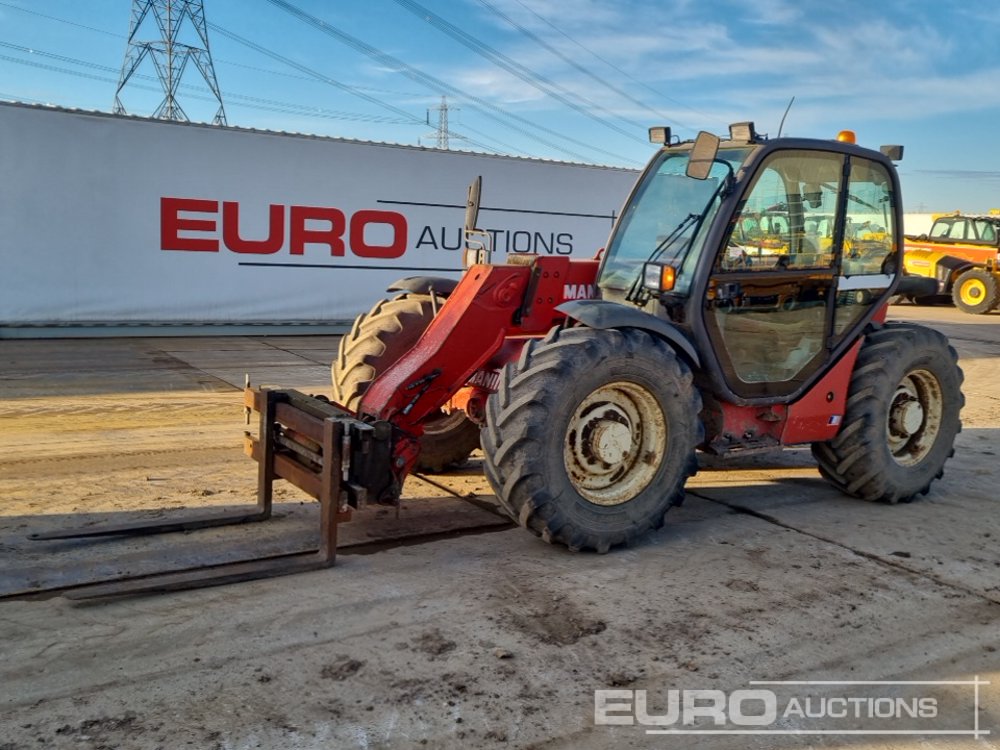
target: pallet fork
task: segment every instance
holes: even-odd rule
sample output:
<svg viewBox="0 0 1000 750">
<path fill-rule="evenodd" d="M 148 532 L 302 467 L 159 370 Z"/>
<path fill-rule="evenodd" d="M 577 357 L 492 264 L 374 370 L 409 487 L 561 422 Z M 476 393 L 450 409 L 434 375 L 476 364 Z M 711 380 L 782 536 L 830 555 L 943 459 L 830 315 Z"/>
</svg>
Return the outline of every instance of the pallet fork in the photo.
<svg viewBox="0 0 1000 750">
<path fill-rule="evenodd" d="M 260 413 L 258 437 L 245 432 L 244 451 L 259 462 L 256 508 L 239 513 L 199 515 L 191 518 L 154 523 L 131 523 L 67 529 L 31 535 L 32 540 L 58 540 L 94 537 L 149 535 L 265 521 L 271 517 L 274 480 L 283 478 L 320 502 L 319 541 L 315 550 L 217 565 L 200 566 L 166 573 L 129 577 L 57 590 L 70 599 L 88 599 L 190 589 L 298 573 L 332 566 L 336 560 L 338 524 L 351 520 L 351 509 L 365 503 L 365 492 L 349 480 L 352 456 L 370 454 L 375 428 L 358 420 L 343 408 L 293 390 L 251 388 L 248 382 L 243 395 L 248 421 L 252 412 Z M 50 589 L 15 592 L 12 596 L 54 592 Z"/>
</svg>

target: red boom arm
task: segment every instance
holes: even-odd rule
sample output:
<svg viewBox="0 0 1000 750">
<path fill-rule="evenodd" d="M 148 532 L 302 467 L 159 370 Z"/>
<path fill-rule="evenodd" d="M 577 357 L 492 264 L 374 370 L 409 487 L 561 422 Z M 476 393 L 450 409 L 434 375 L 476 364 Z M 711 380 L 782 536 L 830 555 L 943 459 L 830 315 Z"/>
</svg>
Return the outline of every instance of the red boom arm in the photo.
<svg viewBox="0 0 1000 750">
<path fill-rule="evenodd" d="M 447 403 L 477 371 L 487 366 L 494 370 L 504 363 L 493 361 L 507 339 L 513 337 L 539 337 L 566 318 L 554 309 L 569 299 L 593 297 L 598 261 L 545 256 L 534 258 L 530 264 L 478 265 L 470 267 L 415 346 L 373 382 L 362 398 L 358 413 L 382 420 L 389 420 L 408 438 L 397 441 L 394 469 L 400 481 L 408 473 L 417 457 L 416 437 L 422 434 L 421 421 Z"/>
</svg>

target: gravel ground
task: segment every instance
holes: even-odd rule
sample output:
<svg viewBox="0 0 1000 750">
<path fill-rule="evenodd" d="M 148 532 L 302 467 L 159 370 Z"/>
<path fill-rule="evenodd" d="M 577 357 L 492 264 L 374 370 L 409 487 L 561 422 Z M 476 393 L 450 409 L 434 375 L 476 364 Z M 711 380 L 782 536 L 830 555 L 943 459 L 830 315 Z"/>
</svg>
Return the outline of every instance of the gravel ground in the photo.
<svg viewBox="0 0 1000 750">
<path fill-rule="evenodd" d="M 797 450 L 729 463 L 704 457 L 683 505 L 663 528 L 632 549 L 599 556 L 556 549 L 419 480 L 409 482 L 402 518 L 374 509 L 344 527 L 347 548 L 334 569 L 205 590 L 77 605 L 63 598 L 0 601 L 0 750 L 39 748 L 469 748 L 546 748 L 997 747 L 1000 728 L 1000 516 L 998 512 L 1000 404 L 994 381 L 1000 346 L 1000 314 L 971 317 L 948 308 L 899 306 L 890 317 L 925 321 L 948 334 L 961 355 L 967 401 L 955 456 L 928 496 L 905 506 L 872 505 L 841 496 L 821 479 L 808 451 Z M 253 497 L 256 471 L 241 451 L 241 379 L 318 391 L 325 388 L 336 339 L 329 337 L 0 341 L 0 583 L 8 587 L 85 580 L 137 560 L 261 548 L 309 536 L 312 509 L 291 489 L 281 488 L 278 530 L 238 530 L 236 536 L 184 534 L 146 546 L 25 542 L 26 533 L 67 523 L 71 513 L 92 520 L 153 509 L 235 505 Z M 665 712 L 671 691 L 748 689 L 750 681 L 945 681 L 947 685 L 772 687 L 820 697 L 887 695 L 904 702 L 932 696 L 939 717 L 919 724 L 921 735 L 650 735 L 640 726 L 595 724 L 595 689 L 617 689 L 648 697 L 650 715 Z M 391 537 L 410 527 L 423 531 L 475 527 L 473 532 L 426 543 L 351 549 L 351 545 Z M 459 495 L 491 499 L 476 456 L 462 472 L 435 477 Z M 785 718 L 770 728 L 788 731 L 819 724 Z M 889 725 L 860 720 L 827 725 L 868 730 Z M 981 735 L 931 735 L 928 731 L 974 731 Z"/>
</svg>

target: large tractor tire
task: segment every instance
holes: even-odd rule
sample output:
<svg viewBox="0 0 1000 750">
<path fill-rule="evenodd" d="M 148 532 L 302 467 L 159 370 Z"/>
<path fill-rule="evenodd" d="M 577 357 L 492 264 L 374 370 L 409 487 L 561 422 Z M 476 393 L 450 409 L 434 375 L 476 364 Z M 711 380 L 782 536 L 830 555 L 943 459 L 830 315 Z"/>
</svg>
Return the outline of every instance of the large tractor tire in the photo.
<svg viewBox="0 0 1000 750">
<path fill-rule="evenodd" d="M 944 336 L 935 330 L 913 324 L 890 324 L 869 335 L 860 352 L 852 375 L 842 429 L 834 439 L 811 446 L 823 477 L 845 493 L 866 500 L 893 503 L 910 501 L 920 494 L 927 494 L 932 482 L 942 476 L 945 462 L 954 452 L 954 438 L 961 429 L 960 412 L 965 400 L 961 390 L 963 375 L 957 363 L 957 355 Z"/>
<path fill-rule="evenodd" d="M 350 333 L 341 339 L 337 355 L 332 365 L 333 399 L 351 410 L 356 410 L 362 397 L 374 379 L 412 348 L 434 317 L 434 308 L 430 295 L 403 294 L 395 298 L 378 302 L 371 311 L 356 318 Z M 421 449 L 417 465 L 418 470 L 439 472 L 464 462 L 479 445 L 480 428 L 460 411 L 449 413 L 443 411 L 424 421 L 424 433 L 419 440 Z"/>
<path fill-rule="evenodd" d="M 487 400 L 487 422 L 483 434 L 486 474 L 502 506 L 513 519 L 548 542 L 564 544 L 572 550 L 608 551 L 613 546 L 631 543 L 649 530 L 663 526 L 665 512 L 683 500 L 685 479 L 696 471 L 695 446 L 701 442 L 701 397 L 693 385 L 691 370 L 666 343 L 638 329 L 604 330 L 577 327 L 551 330 L 544 339 L 527 343 L 519 360 L 504 367 L 498 391 Z"/>
<path fill-rule="evenodd" d="M 975 268 L 963 272 L 954 282 L 952 292 L 952 299 L 956 307 L 969 314 L 985 314 L 997 307 L 1000 302 L 1000 288 L 995 277 L 984 269 Z"/>
</svg>

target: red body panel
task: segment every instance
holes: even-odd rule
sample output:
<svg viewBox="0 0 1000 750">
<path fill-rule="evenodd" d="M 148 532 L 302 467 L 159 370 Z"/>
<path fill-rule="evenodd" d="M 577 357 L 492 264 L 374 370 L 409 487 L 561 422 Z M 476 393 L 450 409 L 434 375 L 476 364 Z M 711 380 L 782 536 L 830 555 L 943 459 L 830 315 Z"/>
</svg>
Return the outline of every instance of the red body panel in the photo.
<svg viewBox="0 0 1000 750">
<path fill-rule="evenodd" d="M 832 439 L 839 431 L 846 404 L 851 374 L 863 341 L 859 340 L 811 389 L 795 402 L 787 405 L 740 406 L 724 402 L 713 402 L 713 411 L 705 415 L 707 445 L 717 452 L 749 447 L 787 445 L 826 441 Z"/>
<path fill-rule="evenodd" d="M 797 401 L 789 405 L 785 427 L 782 436 L 782 443 L 786 445 L 825 441 L 833 438 L 839 430 L 845 409 L 850 380 L 863 340 L 859 339 L 831 369 L 805 394 Z"/>
<path fill-rule="evenodd" d="M 712 400 L 708 401 L 702 416 L 706 432 L 705 445 L 709 451 L 719 454 L 724 454 L 740 449 L 771 447 L 779 445 L 786 418 L 786 409 L 785 405 L 744 406 Z"/>
</svg>

